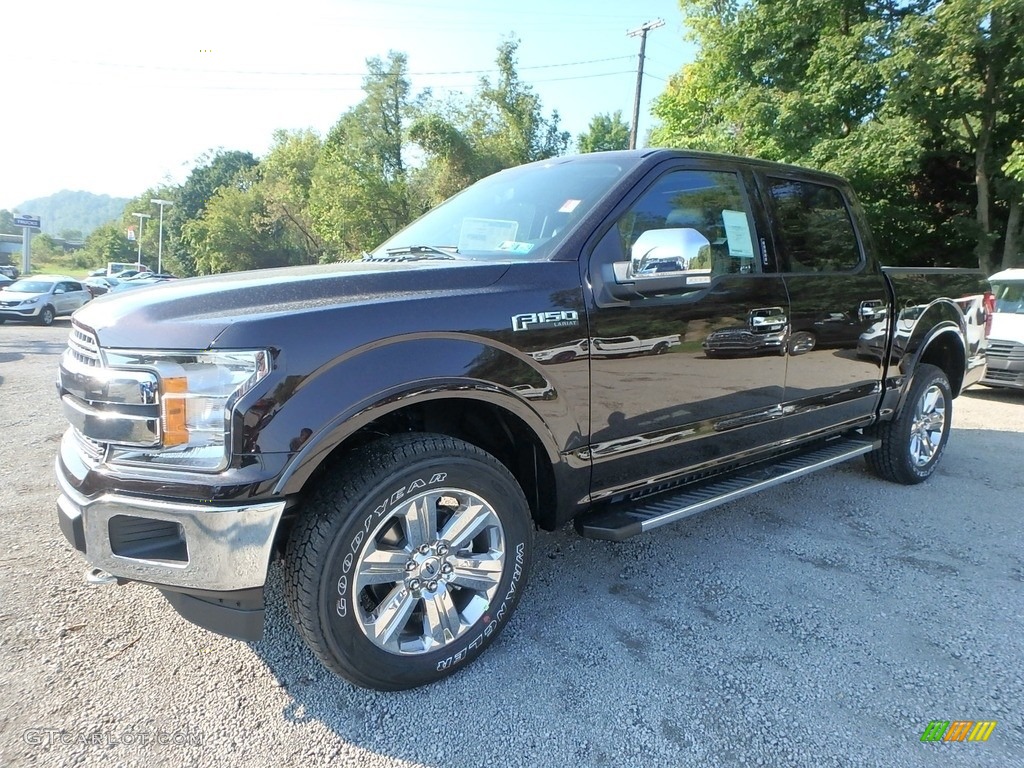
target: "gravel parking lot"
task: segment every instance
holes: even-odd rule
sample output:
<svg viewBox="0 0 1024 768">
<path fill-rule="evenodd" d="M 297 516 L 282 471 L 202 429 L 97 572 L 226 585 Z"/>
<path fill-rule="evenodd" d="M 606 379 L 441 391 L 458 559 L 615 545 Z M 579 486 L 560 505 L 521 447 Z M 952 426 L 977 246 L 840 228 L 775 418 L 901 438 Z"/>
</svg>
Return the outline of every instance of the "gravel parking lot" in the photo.
<svg viewBox="0 0 1024 768">
<path fill-rule="evenodd" d="M 9 323 L 0 328 L 0 467 L 0 687 L 0 765 L 197 765 L 520 766 L 792 765 L 797 766 L 1024 766 L 1024 393 L 973 389 L 955 403 L 954 430 L 942 467 L 928 484 L 911 488 L 876 481 L 859 461 L 846 464 L 621 544 L 582 540 L 570 530 L 539 535 L 531 583 L 516 615 L 497 644 L 474 665 L 433 687 L 391 695 L 355 689 L 324 671 L 300 642 L 281 605 L 280 569 L 273 570 L 267 636 L 253 645 L 218 637 L 186 623 L 154 589 L 135 585 L 92 589 L 83 583 L 84 562 L 63 539 L 56 524 L 52 459 L 64 426 L 52 384 L 70 323 L 60 319 L 50 329 Z M 920 743 L 921 734 L 931 720 L 995 720 L 998 724 L 985 743 Z"/>
</svg>

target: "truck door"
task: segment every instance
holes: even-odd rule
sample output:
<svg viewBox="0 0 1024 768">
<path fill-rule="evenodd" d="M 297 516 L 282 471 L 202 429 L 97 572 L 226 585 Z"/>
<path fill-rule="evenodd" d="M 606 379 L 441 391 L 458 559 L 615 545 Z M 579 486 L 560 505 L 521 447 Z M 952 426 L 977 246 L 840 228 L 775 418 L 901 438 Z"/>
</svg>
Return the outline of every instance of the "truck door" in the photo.
<svg viewBox="0 0 1024 768">
<path fill-rule="evenodd" d="M 809 435 L 819 429 L 831 429 L 841 425 L 861 423 L 875 411 L 880 393 L 882 353 L 888 333 L 888 294 L 885 279 L 858 232 L 849 199 L 840 186 L 817 177 L 794 175 L 759 175 L 758 180 L 766 200 L 780 266 L 789 295 L 790 309 L 785 411 L 790 430 Z"/>
<path fill-rule="evenodd" d="M 789 312 L 783 277 L 767 270 L 759 236 L 760 211 L 751 204 L 752 177 L 721 164 L 693 160 L 662 164 L 623 200 L 595 236 L 587 265 L 588 303 L 591 339 L 636 339 L 633 353 L 591 355 L 591 438 L 589 448 L 593 469 L 593 496 L 595 500 L 672 481 L 707 464 L 755 452 L 771 440 L 770 421 L 777 416 L 784 396 L 786 358 L 775 334 L 753 312 L 767 307 L 776 318 Z M 614 274 L 624 274 L 629 261 L 637 293 L 625 296 Z M 711 336 L 720 346 L 708 348 Z"/>
</svg>

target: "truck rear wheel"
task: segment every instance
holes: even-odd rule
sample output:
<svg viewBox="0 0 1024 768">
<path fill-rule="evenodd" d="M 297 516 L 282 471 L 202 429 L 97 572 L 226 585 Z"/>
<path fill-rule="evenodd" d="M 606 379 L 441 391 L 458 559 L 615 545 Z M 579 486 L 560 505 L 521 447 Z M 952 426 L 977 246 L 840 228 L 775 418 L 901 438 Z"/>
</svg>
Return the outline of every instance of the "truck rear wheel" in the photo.
<svg viewBox="0 0 1024 768">
<path fill-rule="evenodd" d="M 495 458 L 473 445 L 443 435 L 417 434 L 385 438 L 368 446 L 346 463 L 344 470 L 321 481 L 292 531 L 287 545 L 285 591 L 288 608 L 301 636 L 325 666 L 358 686 L 383 690 L 401 690 L 433 682 L 467 665 L 493 641 L 510 617 L 526 585 L 532 550 L 532 524 L 527 500 L 510 472 Z"/>
<path fill-rule="evenodd" d="M 918 367 L 906 400 L 896 419 L 876 425 L 873 434 L 881 440 L 881 447 L 865 455 L 869 468 L 881 478 L 904 484 L 921 483 L 935 471 L 949 437 L 952 397 L 947 375 L 935 365 L 923 364 Z"/>
</svg>

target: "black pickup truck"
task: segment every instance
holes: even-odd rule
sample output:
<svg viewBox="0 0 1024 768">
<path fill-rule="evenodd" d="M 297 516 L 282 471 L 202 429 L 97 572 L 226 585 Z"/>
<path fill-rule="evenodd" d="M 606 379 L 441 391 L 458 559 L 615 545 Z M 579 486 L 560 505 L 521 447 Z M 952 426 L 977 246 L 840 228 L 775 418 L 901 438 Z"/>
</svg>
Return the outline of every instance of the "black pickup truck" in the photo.
<svg viewBox="0 0 1024 768">
<path fill-rule="evenodd" d="M 680 151 L 648 150 L 558 158 L 500 172 L 439 206 L 357 262 L 183 280 L 91 302 L 76 314 L 59 373 L 59 394 L 69 423 L 56 462 L 60 529 L 89 562 L 92 582 L 138 581 L 157 586 L 183 616 L 214 631 L 248 640 L 262 636 L 265 584 L 270 562 L 282 559 L 287 605 L 300 633 L 325 666 L 360 686 L 398 690 L 434 681 L 475 659 L 507 623 L 528 581 L 534 527 L 552 531 L 572 520 L 582 536 L 617 541 L 859 455 L 878 476 L 909 485 L 933 474 L 949 436 L 952 399 L 983 376 L 987 307 L 981 275 L 947 270 L 884 270 L 849 187 L 839 177 L 761 161 Z M 773 338 L 726 350 L 706 343 L 722 328 Z"/>
</svg>

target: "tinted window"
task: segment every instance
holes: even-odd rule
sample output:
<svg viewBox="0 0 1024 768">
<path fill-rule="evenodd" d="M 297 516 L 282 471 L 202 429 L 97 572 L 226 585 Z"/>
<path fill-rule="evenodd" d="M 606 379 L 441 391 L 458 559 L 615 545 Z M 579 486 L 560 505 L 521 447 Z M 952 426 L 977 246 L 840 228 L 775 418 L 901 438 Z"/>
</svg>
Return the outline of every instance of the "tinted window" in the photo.
<svg viewBox="0 0 1024 768">
<path fill-rule="evenodd" d="M 775 206 L 778 233 L 790 272 L 834 272 L 854 269 L 860 263 L 860 251 L 851 219 L 842 194 L 836 188 L 804 181 L 771 179 L 770 190 Z"/>
<path fill-rule="evenodd" d="M 632 246 L 644 231 L 654 229 L 681 228 L 695 229 L 711 243 L 709 268 L 713 274 L 755 271 L 753 232 L 748 215 L 740 180 L 735 173 L 687 170 L 668 173 L 657 180 L 617 223 L 624 253 L 629 254 Z M 678 267 L 653 268 L 657 271 L 670 271 Z"/>
</svg>

